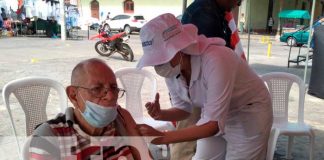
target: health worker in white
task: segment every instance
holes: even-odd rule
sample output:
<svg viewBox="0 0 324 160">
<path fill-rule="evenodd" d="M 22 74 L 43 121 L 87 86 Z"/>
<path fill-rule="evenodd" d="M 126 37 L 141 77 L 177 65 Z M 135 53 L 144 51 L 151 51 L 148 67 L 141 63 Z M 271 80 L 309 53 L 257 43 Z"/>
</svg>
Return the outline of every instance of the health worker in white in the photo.
<svg viewBox="0 0 324 160">
<path fill-rule="evenodd" d="M 272 124 L 272 114 L 271 99 L 268 91 L 264 83 L 254 71 L 238 56 L 229 48 L 225 47 L 225 41 L 219 38 L 207 38 L 202 35 L 197 35 L 197 28 L 191 24 L 182 25 L 172 14 L 163 14 L 151 20 L 141 29 L 140 36 L 144 53 L 137 65 L 138 69 L 147 66 L 154 66 L 156 73 L 164 77 L 171 96 L 172 108 L 166 109 L 161 109 L 159 102 L 159 94 L 157 94 L 154 102 L 149 102 L 145 105 L 150 116 L 157 120 L 174 121 L 179 121 L 187 118 L 195 107 L 201 107 L 201 115 L 196 125 L 172 131 L 162 132 L 144 124 L 138 125 L 137 128 L 143 136 L 159 136 L 150 143 L 159 144 L 166 144 L 197 140 L 197 145 L 196 152 L 193 159 L 202 160 L 226 159 L 231 160 L 242 159 L 257 160 L 265 159 L 268 139 Z"/>
</svg>

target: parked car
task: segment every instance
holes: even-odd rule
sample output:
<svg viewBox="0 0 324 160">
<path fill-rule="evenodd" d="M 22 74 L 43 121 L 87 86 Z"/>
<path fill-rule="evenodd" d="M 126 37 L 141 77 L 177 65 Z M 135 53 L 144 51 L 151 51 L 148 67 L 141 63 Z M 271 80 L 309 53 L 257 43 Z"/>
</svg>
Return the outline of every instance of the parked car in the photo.
<svg viewBox="0 0 324 160">
<path fill-rule="evenodd" d="M 292 32 L 283 33 L 280 38 L 281 43 L 282 42 L 286 42 L 288 46 L 301 46 L 308 43 L 309 31 L 309 27 L 307 26 L 308 27 L 304 27 L 296 31 Z M 315 28 L 320 25 L 324 25 L 323 22 L 324 22 L 324 18 L 318 20 L 314 23 L 313 28 Z"/>
<path fill-rule="evenodd" d="M 306 44 L 307 44 L 309 35 L 309 27 L 304 27 L 306 28 L 302 28 L 294 32 L 290 32 L 284 33 L 281 35 L 280 40 L 282 42 L 286 42 L 288 46 L 300 46 Z"/>
<path fill-rule="evenodd" d="M 140 31 L 140 30 L 142 27 L 147 21 L 145 20 L 143 15 L 139 15 L 133 14 L 135 15 L 123 14 L 119 14 L 110 19 L 105 20 L 104 24 L 105 30 L 112 30 L 123 31 L 129 34 L 134 31 Z"/>
</svg>

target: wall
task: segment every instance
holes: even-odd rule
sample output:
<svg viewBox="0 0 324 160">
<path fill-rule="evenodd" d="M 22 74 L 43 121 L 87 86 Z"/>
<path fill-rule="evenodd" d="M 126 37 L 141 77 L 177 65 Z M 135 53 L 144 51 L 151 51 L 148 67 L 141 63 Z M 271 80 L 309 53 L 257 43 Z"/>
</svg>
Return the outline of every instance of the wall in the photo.
<svg viewBox="0 0 324 160">
<path fill-rule="evenodd" d="M 176 16 L 182 13 L 182 0 L 133 0 L 135 4 L 134 9 L 135 14 L 140 14 L 144 15 L 145 18 L 149 20 L 163 13 L 172 13 Z M 117 14 L 123 13 L 123 8 L 122 4 L 123 0 L 96 0 L 98 1 L 100 6 L 100 10 L 99 13 L 103 12 L 103 15 L 100 20 L 103 20 L 106 16 L 109 11 L 111 13 L 109 17 L 112 17 Z M 85 17 L 90 17 L 90 4 L 91 0 L 82 0 L 82 4 L 80 6 L 80 11 L 82 12 L 82 16 Z M 193 0 L 188 0 L 188 6 L 192 1 Z"/>
<path fill-rule="evenodd" d="M 172 13 L 176 16 L 182 13 L 182 0 L 133 0 L 135 4 L 135 13 L 139 14 L 143 14 L 145 18 L 149 20 L 163 13 L 167 12 Z M 264 32 L 266 28 L 268 11 L 269 0 L 251 0 L 251 28 L 257 32 Z M 123 13 L 122 4 L 123 0 L 98 0 L 100 5 L 100 9 L 99 13 L 104 12 L 101 20 L 106 16 L 108 12 L 111 12 L 111 17 L 117 14 Z M 301 9 L 303 1 L 307 2 L 306 9 L 310 9 L 310 3 L 308 3 L 308 0 L 283 0 L 282 10 L 293 9 Z M 277 29 L 279 17 L 278 16 L 279 10 L 280 0 L 274 0 L 273 8 L 273 12 L 274 24 L 273 29 Z M 83 17 L 90 17 L 90 7 L 89 5 L 91 0 L 82 0 L 82 9 Z M 239 8 L 239 15 L 244 12 L 246 16 L 246 25 L 248 21 L 248 3 L 250 0 L 244 0 Z M 315 14 L 315 20 L 321 13 L 321 7 L 320 0 L 317 0 Z M 188 0 L 187 6 L 188 5 L 194 0 Z M 312 12 L 309 10 L 310 14 Z M 247 28 L 247 25 L 244 27 Z"/>
<path fill-rule="evenodd" d="M 261 31 L 266 29 L 267 20 L 268 10 L 268 0 L 252 0 L 251 3 L 251 13 L 252 26 L 251 26 L 254 31 L 256 31 L 261 30 Z"/>
</svg>

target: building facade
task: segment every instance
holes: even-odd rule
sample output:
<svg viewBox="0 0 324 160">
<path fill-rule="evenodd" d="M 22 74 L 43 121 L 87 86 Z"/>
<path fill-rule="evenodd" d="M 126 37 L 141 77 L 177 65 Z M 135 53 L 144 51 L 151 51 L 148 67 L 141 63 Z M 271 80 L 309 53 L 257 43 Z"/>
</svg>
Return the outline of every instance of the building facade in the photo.
<svg viewBox="0 0 324 160">
<path fill-rule="evenodd" d="M 110 17 L 122 13 L 131 13 L 142 14 L 148 20 L 153 18 L 162 13 L 173 13 L 176 17 L 182 13 L 182 6 L 183 0 L 64 0 L 67 5 L 77 5 L 80 12 L 80 16 L 86 19 L 92 17 L 101 21 L 107 16 L 108 12 L 110 12 Z M 312 0 L 243 0 L 242 5 L 233 11 L 235 20 L 239 25 L 239 19 L 243 12 L 245 21 L 243 28 L 247 32 L 249 21 L 251 19 L 250 26 L 251 31 L 260 33 L 265 32 L 269 21 L 269 17 L 273 17 L 273 29 L 274 31 L 280 28 L 279 26 L 283 26 L 287 23 L 291 23 L 290 21 L 284 20 L 280 20 L 278 16 L 279 12 L 283 10 L 293 10 L 291 9 L 308 10 L 311 15 Z M 59 15 L 56 13 L 58 4 L 47 3 L 45 7 L 45 1 L 41 0 L 0 0 L 0 6 L 4 7 L 8 12 L 10 8 L 16 11 L 19 3 L 23 3 L 26 9 L 27 15 L 32 13 L 39 17 L 45 18 L 49 15 Z M 315 21 L 319 16 L 324 16 L 324 0 L 316 0 L 314 17 Z M 309 20 L 301 20 L 295 23 L 299 25 L 305 25 L 309 24 Z M 33 5 L 38 5 L 38 3 L 43 5 L 41 6 L 34 6 L 35 10 L 29 9 Z M 194 0 L 188 0 L 187 5 L 189 5 Z M 50 0 L 49 1 L 57 2 L 60 0 Z M 250 13 L 249 10 L 249 4 L 250 6 Z"/>
<path fill-rule="evenodd" d="M 244 24 L 244 28 L 247 32 L 248 25 L 247 25 L 250 18 L 251 22 L 250 30 L 254 32 L 262 33 L 266 32 L 267 24 L 268 26 L 268 22 L 270 15 L 274 21 L 273 30 L 279 30 L 280 26 L 284 26 L 287 23 L 292 23 L 292 21 L 298 25 L 308 25 L 310 20 L 280 20 L 278 16 L 279 12 L 283 10 L 308 10 L 311 15 L 312 4 L 312 0 L 245 0 L 239 8 L 239 15 L 244 12 L 245 18 L 247 23 Z M 319 17 L 324 15 L 324 0 L 316 0 L 314 16 L 314 20 L 318 19 Z M 250 15 L 248 10 L 249 6 L 250 1 Z"/>
<path fill-rule="evenodd" d="M 283 25 L 286 23 L 290 23 L 285 20 L 280 20 L 278 16 L 279 12 L 283 10 L 291 10 L 295 9 L 304 10 L 308 10 L 311 15 L 312 0 L 244 0 L 241 6 L 233 11 L 235 20 L 239 24 L 240 15 L 244 14 L 246 22 L 243 26 L 246 32 L 247 30 L 249 18 L 251 22 L 250 30 L 254 32 L 262 33 L 266 32 L 270 16 L 273 18 L 273 30 L 276 31 L 279 27 L 279 25 Z M 160 14 L 168 12 L 173 14 L 177 16 L 182 13 L 182 0 L 114 0 L 82 0 L 80 6 L 79 10 L 86 16 L 94 15 L 93 13 L 94 11 L 91 5 L 97 2 L 100 4 L 96 11 L 99 15 L 94 18 L 102 19 L 102 17 L 106 17 L 107 13 L 110 12 L 112 16 L 122 13 L 134 13 L 143 14 L 146 19 L 150 19 Z M 324 14 L 324 0 L 316 0 L 315 9 L 314 19 L 316 19 Z M 309 20 L 302 20 L 297 22 L 300 25 L 305 25 L 309 24 Z M 194 0 L 188 0 L 187 5 L 188 5 Z M 251 12 L 248 11 L 249 5 Z"/>
<path fill-rule="evenodd" d="M 99 18 L 100 21 L 104 19 L 110 11 L 110 18 L 117 14 L 126 13 L 142 14 L 147 20 L 151 19 L 163 13 L 173 13 L 176 17 L 182 13 L 182 0 L 83 0 L 81 1 L 79 0 L 80 4 L 79 5 L 79 9 L 82 16 L 87 17 Z M 99 3 L 99 7 L 93 10 L 93 6 L 97 2 Z M 99 13 L 99 16 L 97 17 L 92 16 L 94 11 L 95 12 Z M 189 5 L 193 0 L 188 0 Z"/>
</svg>

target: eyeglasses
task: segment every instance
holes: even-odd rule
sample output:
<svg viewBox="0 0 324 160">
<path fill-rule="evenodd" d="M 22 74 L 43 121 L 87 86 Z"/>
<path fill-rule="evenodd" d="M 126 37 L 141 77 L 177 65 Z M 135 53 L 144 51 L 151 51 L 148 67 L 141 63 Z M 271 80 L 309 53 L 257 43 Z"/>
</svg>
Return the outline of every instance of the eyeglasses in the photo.
<svg viewBox="0 0 324 160">
<path fill-rule="evenodd" d="M 126 92 L 125 90 L 117 87 L 113 87 L 107 88 L 108 87 L 99 86 L 91 88 L 84 87 L 80 86 L 73 86 L 78 88 L 87 89 L 94 97 L 99 98 L 101 98 L 107 95 L 108 92 L 111 92 L 116 95 L 117 94 L 119 99 L 120 98 L 123 97 L 125 92 Z"/>
</svg>

